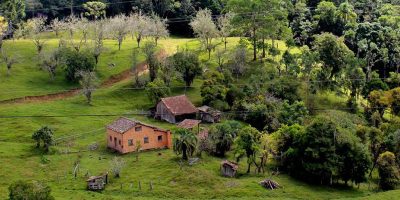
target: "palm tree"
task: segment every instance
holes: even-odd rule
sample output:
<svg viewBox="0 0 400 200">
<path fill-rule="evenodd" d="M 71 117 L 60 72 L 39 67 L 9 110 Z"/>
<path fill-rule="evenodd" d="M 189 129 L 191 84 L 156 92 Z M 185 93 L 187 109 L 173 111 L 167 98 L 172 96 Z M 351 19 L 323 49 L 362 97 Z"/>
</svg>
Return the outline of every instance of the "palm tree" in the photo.
<svg viewBox="0 0 400 200">
<path fill-rule="evenodd" d="M 174 152 L 178 155 L 182 154 L 182 159 L 184 160 L 188 160 L 188 153 L 191 157 L 196 149 L 197 143 L 197 139 L 196 135 L 192 132 L 186 129 L 179 129 L 175 131 L 175 136 L 173 140 L 173 148 Z"/>
</svg>

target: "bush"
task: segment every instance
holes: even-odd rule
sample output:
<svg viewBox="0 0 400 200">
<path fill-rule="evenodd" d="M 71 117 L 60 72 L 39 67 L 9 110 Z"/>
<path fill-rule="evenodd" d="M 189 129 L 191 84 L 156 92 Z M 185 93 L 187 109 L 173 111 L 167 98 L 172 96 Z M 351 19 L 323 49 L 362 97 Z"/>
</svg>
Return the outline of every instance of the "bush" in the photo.
<svg viewBox="0 0 400 200">
<path fill-rule="evenodd" d="M 155 79 L 154 81 L 147 84 L 146 91 L 148 96 L 152 103 L 158 103 L 161 99 L 162 98 L 169 96 L 171 92 L 169 87 L 167 87 L 165 83 L 160 79 Z"/>
<path fill-rule="evenodd" d="M 17 181 L 9 186 L 9 199 L 12 200 L 52 200 L 55 198 L 50 194 L 51 192 L 51 188 L 41 183 L 35 182 L 32 183 L 23 181 Z"/>
<path fill-rule="evenodd" d="M 381 153 L 378 159 L 378 170 L 380 179 L 379 184 L 380 188 L 384 190 L 390 190 L 395 189 L 399 182 L 400 176 L 398 167 L 396 164 L 395 159 L 396 161 L 395 155 L 391 152 L 386 151 L 388 152 Z"/>
<path fill-rule="evenodd" d="M 95 60 L 91 53 L 86 51 L 80 52 L 75 51 L 67 48 L 65 48 L 62 52 L 63 58 L 64 56 L 65 63 L 66 79 L 71 82 L 77 82 L 79 78 L 79 77 L 75 76 L 78 71 L 92 71 L 94 70 L 96 65 Z"/>
</svg>

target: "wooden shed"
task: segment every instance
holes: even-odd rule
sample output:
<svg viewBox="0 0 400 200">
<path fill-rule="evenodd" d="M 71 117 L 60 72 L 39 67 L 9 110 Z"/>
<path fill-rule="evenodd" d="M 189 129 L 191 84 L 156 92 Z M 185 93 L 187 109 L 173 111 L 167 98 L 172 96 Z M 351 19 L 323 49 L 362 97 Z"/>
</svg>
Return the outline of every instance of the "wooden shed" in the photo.
<svg viewBox="0 0 400 200">
<path fill-rule="evenodd" d="M 86 182 L 87 182 L 87 189 L 89 190 L 96 191 L 103 190 L 108 182 L 108 173 L 98 176 L 92 176 L 88 178 Z"/>
<path fill-rule="evenodd" d="M 220 122 L 221 118 L 221 112 L 212 108 L 208 106 L 200 106 L 202 107 L 198 107 L 200 118 L 203 122 L 212 123 L 216 123 Z"/>
<path fill-rule="evenodd" d="M 238 165 L 237 163 L 226 160 L 225 160 L 221 162 L 220 171 L 221 171 L 221 175 L 227 177 L 235 177 L 238 169 Z"/>
<path fill-rule="evenodd" d="M 155 119 L 156 118 L 172 123 L 178 123 L 184 120 L 185 119 L 195 119 L 198 111 L 196 107 L 189 100 L 186 95 L 179 95 L 181 96 L 176 96 L 172 97 L 162 98 L 160 102 L 159 101 L 156 107 Z"/>
</svg>

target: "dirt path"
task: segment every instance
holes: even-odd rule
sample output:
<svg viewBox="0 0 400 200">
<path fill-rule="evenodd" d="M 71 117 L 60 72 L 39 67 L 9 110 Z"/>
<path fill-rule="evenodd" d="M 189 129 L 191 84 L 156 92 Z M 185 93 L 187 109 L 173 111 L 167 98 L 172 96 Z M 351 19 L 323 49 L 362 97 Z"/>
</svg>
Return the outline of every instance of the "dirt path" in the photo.
<svg viewBox="0 0 400 200">
<path fill-rule="evenodd" d="M 73 89 L 61 92 L 43 95 L 33 96 L 28 96 L 16 98 L 5 100 L 0 101 L 0 104 L 12 104 L 21 103 L 38 102 L 51 101 L 56 100 L 63 99 L 75 96 L 81 93 L 81 89 L 77 88 Z M 101 83 L 100 88 L 107 88 L 112 86 L 115 84 L 128 79 L 133 75 L 133 73 L 130 68 L 117 74 L 111 76 L 103 82 Z M 140 75 L 141 75 L 148 72 L 148 67 L 146 62 L 141 62 L 136 66 L 135 70 L 138 70 L 139 74 Z M 162 49 L 157 55 L 157 57 L 161 58 L 166 56 L 166 52 Z"/>
</svg>

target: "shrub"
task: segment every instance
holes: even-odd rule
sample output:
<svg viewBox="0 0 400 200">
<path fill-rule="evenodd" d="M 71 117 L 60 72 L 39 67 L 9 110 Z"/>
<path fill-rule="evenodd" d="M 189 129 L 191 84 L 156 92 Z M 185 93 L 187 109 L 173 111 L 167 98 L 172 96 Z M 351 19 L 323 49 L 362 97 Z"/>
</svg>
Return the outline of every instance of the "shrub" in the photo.
<svg viewBox="0 0 400 200">
<path fill-rule="evenodd" d="M 391 152 L 386 151 L 388 152 L 381 153 L 378 159 L 378 170 L 380 179 L 379 184 L 380 188 L 384 190 L 390 190 L 395 189 L 397 185 L 399 182 L 400 177 L 399 170 L 396 164 L 395 160 L 395 155 Z"/>
<path fill-rule="evenodd" d="M 95 70 L 96 62 L 94 58 L 91 53 L 86 51 L 80 52 L 65 48 L 62 52 L 63 58 L 64 56 L 65 63 L 66 79 L 71 82 L 76 82 L 78 81 L 80 77 L 77 77 L 76 74 L 79 71 L 91 71 Z"/>
<path fill-rule="evenodd" d="M 33 183 L 22 181 L 17 181 L 9 186 L 9 199 L 12 200 L 25 200 L 29 199 L 36 200 L 53 200 L 54 198 L 51 194 L 51 189 L 49 186 L 42 184 L 44 183 L 33 182 Z"/>
</svg>

